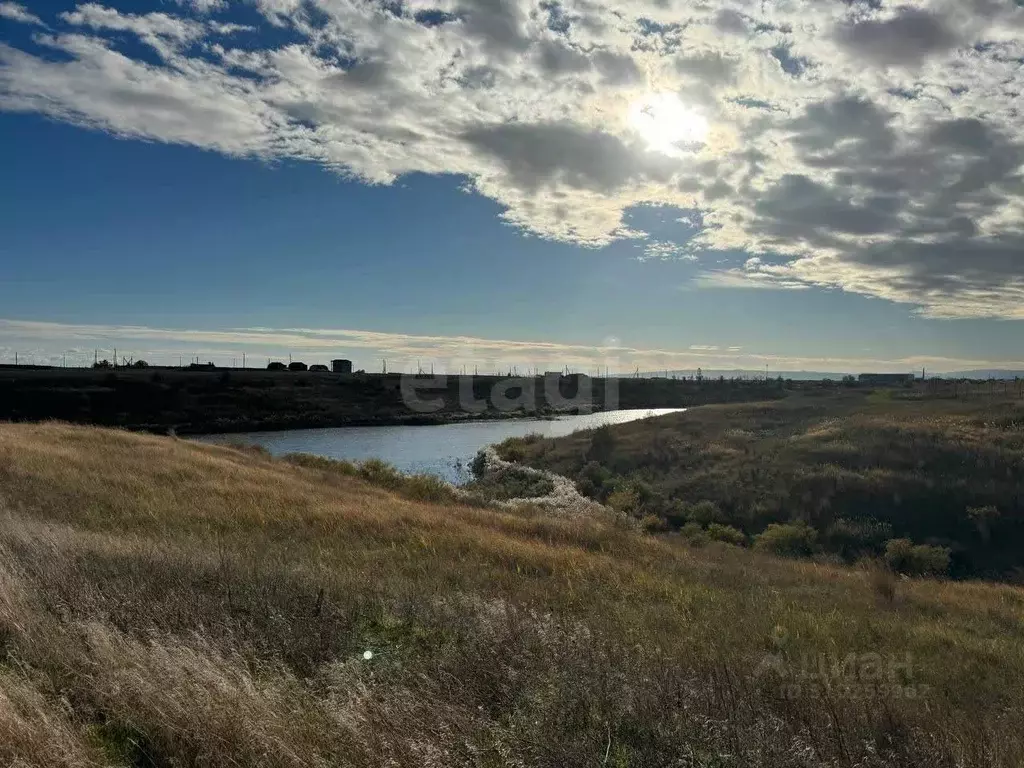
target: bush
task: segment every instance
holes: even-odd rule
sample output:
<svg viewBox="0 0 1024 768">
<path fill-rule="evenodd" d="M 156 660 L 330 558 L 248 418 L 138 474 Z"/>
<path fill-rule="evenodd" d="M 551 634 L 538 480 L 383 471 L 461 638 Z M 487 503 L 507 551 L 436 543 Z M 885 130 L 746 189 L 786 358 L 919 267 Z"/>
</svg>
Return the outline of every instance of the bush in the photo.
<svg viewBox="0 0 1024 768">
<path fill-rule="evenodd" d="M 474 477 L 478 479 L 482 478 L 486 471 L 487 462 L 485 453 L 482 449 L 474 457 L 471 464 L 471 471 Z"/>
<path fill-rule="evenodd" d="M 601 501 L 605 500 L 614 489 L 614 484 L 611 473 L 595 461 L 590 461 L 581 469 L 576 478 L 576 487 L 582 495 Z"/>
<path fill-rule="evenodd" d="M 786 557 L 803 557 L 811 555 L 814 551 L 817 539 L 817 532 L 802 521 L 797 523 L 779 524 L 771 524 L 761 533 L 755 537 L 754 545 L 755 549 Z"/>
<path fill-rule="evenodd" d="M 606 464 L 614 452 L 616 445 L 616 440 L 610 427 L 606 426 L 602 426 L 594 430 L 591 439 L 591 443 L 587 453 L 587 460 Z"/>
<path fill-rule="evenodd" d="M 441 479 L 431 475 L 418 474 L 406 477 L 398 490 L 403 495 L 411 499 L 437 503 L 441 502 L 452 501 L 454 496 L 451 488 Z"/>
<path fill-rule="evenodd" d="M 720 508 L 713 502 L 709 500 L 702 500 L 687 507 L 685 513 L 686 517 L 689 521 L 698 523 L 702 526 L 707 526 L 713 523 L 723 523 L 725 518 Z"/>
<path fill-rule="evenodd" d="M 617 511 L 631 515 L 638 514 L 642 506 L 639 494 L 635 488 L 628 486 L 614 491 L 608 497 L 607 504 Z"/>
<path fill-rule="evenodd" d="M 736 528 L 731 526 L 718 523 L 711 523 L 707 528 L 707 535 L 712 540 L 726 543 L 738 546 L 745 546 L 747 542 L 747 537 L 743 532 Z"/>
<path fill-rule="evenodd" d="M 555 486 L 548 478 L 540 476 L 525 468 L 513 466 L 501 469 L 483 478 L 478 478 L 465 486 L 466 490 L 480 494 L 483 498 L 503 500 L 535 498 L 547 496 L 553 492 Z"/>
<path fill-rule="evenodd" d="M 643 530 L 652 533 L 660 533 L 666 531 L 668 528 L 666 521 L 664 519 L 652 514 L 645 514 L 640 521 L 640 525 Z"/>
<path fill-rule="evenodd" d="M 683 537 L 690 545 L 699 547 L 707 545 L 710 540 L 706 531 L 698 524 L 694 522 L 688 522 L 680 529 L 680 533 Z"/>
<path fill-rule="evenodd" d="M 915 545 L 909 538 L 890 539 L 886 544 L 884 559 L 889 568 L 897 572 L 909 575 L 943 575 L 949 572 L 950 560 L 950 549 L 946 547 L 927 545 Z"/>
<path fill-rule="evenodd" d="M 876 555 L 881 553 L 887 540 L 893 535 L 891 525 L 873 520 L 854 520 L 838 518 L 826 529 L 823 539 L 823 547 L 829 551 L 837 553 L 847 561 L 852 562 L 866 555 Z"/>
</svg>

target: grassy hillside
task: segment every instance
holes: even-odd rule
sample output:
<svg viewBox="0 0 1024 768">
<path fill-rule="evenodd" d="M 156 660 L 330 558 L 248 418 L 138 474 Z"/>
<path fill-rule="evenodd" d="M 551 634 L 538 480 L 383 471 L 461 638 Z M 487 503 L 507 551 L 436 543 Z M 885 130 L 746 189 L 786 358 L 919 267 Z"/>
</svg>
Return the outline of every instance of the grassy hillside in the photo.
<svg viewBox="0 0 1024 768">
<path fill-rule="evenodd" d="M 770 557 L 732 547 L 693 549 L 601 520 L 560 520 L 454 503 L 429 483 L 396 483 L 390 474 L 307 460 L 292 464 L 251 452 L 129 433 L 47 424 L 0 427 L 0 764 L 26 766 L 546 766 L 551 768 L 693 766 L 1021 766 L 1024 756 L 1024 591 L 1003 585 L 887 579 L 884 574 Z"/>
<path fill-rule="evenodd" d="M 682 413 L 552 440 L 511 440 L 501 448 L 507 458 L 514 458 L 576 478 L 581 491 L 640 516 L 651 515 L 652 525 L 696 536 L 727 536 L 726 525 L 748 542 L 774 524 L 798 523 L 795 529 L 772 529 L 779 544 L 809 552 L 822 551 L 850 560 L 884 554 L 887 540 L 909 539 L 914 547 L 930 546 L 949 553 L 948 569 L 952 574 L 1014 577 L 1024 571 L 1024 400 L 996 398 L 930 399 L 901 391 L 840 391 L 835 394 L 795 395 L 783 401 L 701 407 Z"/>
</svg>

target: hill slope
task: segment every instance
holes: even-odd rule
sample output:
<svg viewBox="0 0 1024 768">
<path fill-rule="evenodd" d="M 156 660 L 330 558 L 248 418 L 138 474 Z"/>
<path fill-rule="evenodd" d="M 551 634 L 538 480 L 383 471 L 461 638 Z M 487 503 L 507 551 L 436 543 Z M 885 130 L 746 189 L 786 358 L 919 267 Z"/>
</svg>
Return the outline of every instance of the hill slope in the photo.
<svg viewBox="0 0 1024 768">
<path fill-rule="evenodd" d="M 400 494 L 363 481 L 348 466 L 309 460 L 295 464 L 244 451 L 127 433 L 49 424 L 0 426 L 0 763 L 21 765 L 472 766 L 1012 766 L 1024 761 L 1024 738 L 1016 727 L 1024 713 L 1024 592 L 1011 586 L 909 580 L 893 585 L 856 570 L 769 558 L 735 548 L 687 549 L 600 521 L 568 521 L 456 504 L 428 483 L 399 485 Z"/>
<path fill-rule="evenodd" d="M 865 555 L 880 555 L 887 539 L 900 538 L 951 550 L 953 576 L 1007 577 L 1024 570 L 1024 401 L 1004 398 L 924 399 L 919 392 L 842 390 L 813 396 L 797 394 L 775 402 L 703 406 L 681 413 L 552 440 L 512 440 L 499 449 L 509 457 L 577 479 L 582 491 L 605 502 L 610 499 L 638 515 L 653 515 L 672 530 L 690 523 L 729 525 L 753 537 L 772 524 L 804 522 L 816 533 L 815 547 L 854 560 Z"/>
</svg>

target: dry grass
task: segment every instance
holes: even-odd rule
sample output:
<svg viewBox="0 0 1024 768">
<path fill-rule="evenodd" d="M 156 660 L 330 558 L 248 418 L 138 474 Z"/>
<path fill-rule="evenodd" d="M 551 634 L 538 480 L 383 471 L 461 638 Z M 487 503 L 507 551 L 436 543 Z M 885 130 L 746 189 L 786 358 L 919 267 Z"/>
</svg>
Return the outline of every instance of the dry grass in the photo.
<svg viewBox="0 0 1024 768">
<path fill-rule="evenodd" d="M 1024 714 L 1024 592 L 1011 586 L 902 580 L 890 600 L 879 600 L 868 571 L 776 559 L 727 546 L 692 550 L 599 520 L 551 520 L 539 515 L 410 499 L 327 463 L 287 463 L 249 452 L 118 432 L 51 424 L 0 426 L 0 763 L 16 765 L 475 766 L 1016 766 L 1024 762 L 1024 743 L 1016 725 Z"/>
</svg>

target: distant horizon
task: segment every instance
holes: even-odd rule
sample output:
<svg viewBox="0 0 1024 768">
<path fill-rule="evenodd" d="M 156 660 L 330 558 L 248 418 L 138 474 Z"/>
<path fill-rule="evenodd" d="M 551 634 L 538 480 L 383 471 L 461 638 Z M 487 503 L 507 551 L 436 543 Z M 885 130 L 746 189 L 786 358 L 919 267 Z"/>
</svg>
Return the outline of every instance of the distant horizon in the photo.
<svg viewBox="0 0 1024 768">
<path fill-rule="evenodd" d="M 500 375 L 511 370 L 556 371 L 566 369 L 591 374 L 607 368 L 625 377 L 640 372 L 696 373 L 698 368 L 709 375 L 724 371 L 762 375 L 767 364 L 769 374 L 817 373 L 835 376 L 873 372 L 884 373 L 948 373 L 983 370 L 1024 370 L 1024 362 L 949 359 L 924 355 L 901 360 L 858 358 L 795 359 L 732 348 L 721 349 L 711 345 L 692 345 L 684 349 L 646 349 L 615 344 L 593 345 L 455 336 L 428 336 L 345 329 L 222 329 L 195 331 L 138 326 L 100 326 L 0 319 L 0 362 L 88 368 L 97 359 L 141 359 L 152 365 L 172 366 L 211 362 L 221 367 L 242 367 L 243 357 L 249 368 L 263 368 L 270 361 L 329 364 L 332 359 L 350 359 L 355 369 L 380 373 L 386 361 L 388 372 L 413 373 L 422 370 L 451 375 L 476 370 Z M 8 344 L 16 336 L 29 341 L 18 349 Z"/>
</svg>

